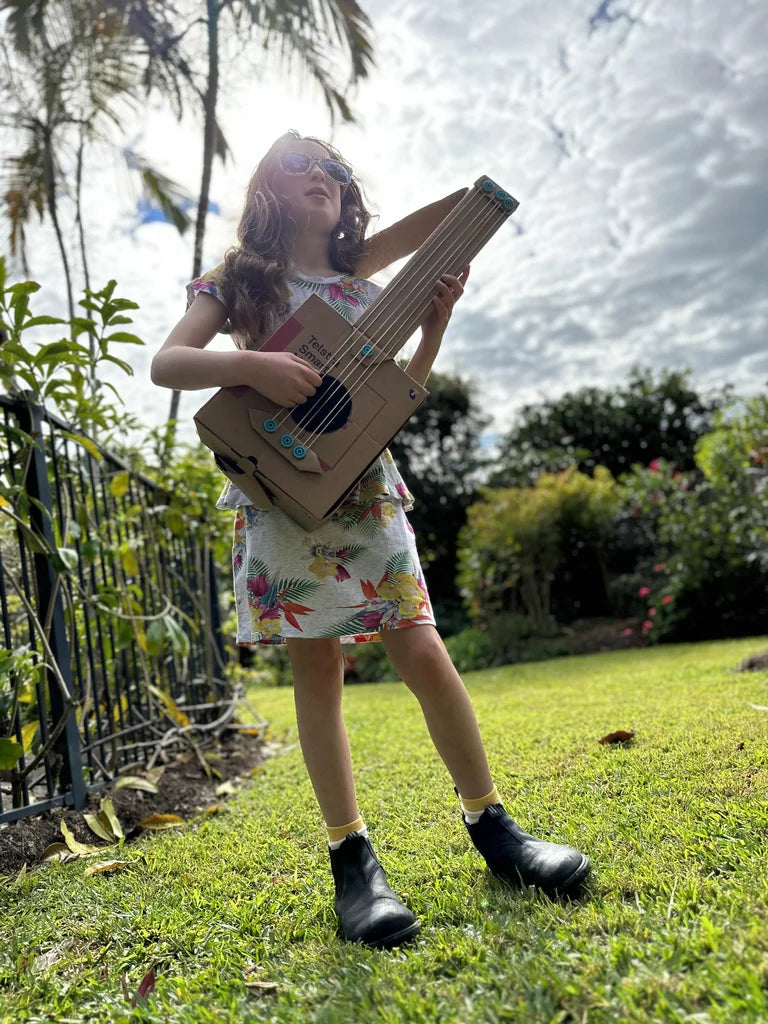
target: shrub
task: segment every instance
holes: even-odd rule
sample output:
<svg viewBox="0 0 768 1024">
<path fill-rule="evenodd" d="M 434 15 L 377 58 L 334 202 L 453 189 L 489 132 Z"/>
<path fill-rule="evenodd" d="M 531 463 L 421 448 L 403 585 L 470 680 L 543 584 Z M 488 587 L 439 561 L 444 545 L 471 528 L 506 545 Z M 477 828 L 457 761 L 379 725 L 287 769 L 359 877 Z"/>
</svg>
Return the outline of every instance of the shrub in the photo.
<svg viewBox="0 0 768 1024">
<path fill-rule="evenodd" d="M 458 579 L 474 622 L 481 624 L 503 611 L 525 611 L 537 635 L 552 634 L 554 627 L 552 586 L 558 572 L 574 555 L 574 551 L 591 553 L 592 577 L 596 579 L 605 601 L 605 576 L 603 552 L 611 534 L 618 498 L 617 486 L 606 469 L 597 467 L 592 478 L 571 468 L 559 474 L 541 474 L 534 487 L 483 491 L 483 500 L 471 506 L 460 539 Z M 584 588 L 586 579 L 580 578 L 576 583 Z"/>
<path fill-rule="evenodd" d="M 398 678 L 382 643 L 376 641 L 352 645 L 343 646 L 345 665 L 345 681 L 351 683 L 358 683 L 388 681 L 394 681 Z"/>
<path fill-rule="evenodd" d="M 448 638 L 444 641 L 450 657 L 459 673 L 484 669 L 499 663 L 496 654 L 491 636 L 486 632 L 482 632 L 475 628 L 470 628 Z"/>
</svg>

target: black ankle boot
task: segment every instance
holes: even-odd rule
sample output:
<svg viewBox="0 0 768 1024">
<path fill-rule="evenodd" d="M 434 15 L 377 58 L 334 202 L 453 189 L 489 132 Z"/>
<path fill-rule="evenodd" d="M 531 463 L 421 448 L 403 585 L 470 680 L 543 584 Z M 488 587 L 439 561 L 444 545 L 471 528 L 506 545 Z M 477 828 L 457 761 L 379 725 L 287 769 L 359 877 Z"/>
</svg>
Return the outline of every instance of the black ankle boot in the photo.
<svg viewBox="0 0 768 1024">
<path fill-rule="evenodd" d="M 537 839 L 523 831 L 509 816 L 500 803 L 487 806 L 476 824 L 464 823 L 475 846 L 485 859 L 492 873 L 510 884 L 523 887 L 534 886 L 555 897 L 574 894 L 590 871 L 589 859 L 573 848 Z"/>
<path fill-rule="evenodd" d="M 385 874 L 367 837 L 350 834 L 337 849 L 329 849 L 335 885 L 335 906 L 340 922 L 339 934 L 348 941 L 358 941 L 376 948 L 387 948 L 405 943 L 419 933 L 420 926 L 414 915 L 400 900 L 387 883 Z"/>
</svg>

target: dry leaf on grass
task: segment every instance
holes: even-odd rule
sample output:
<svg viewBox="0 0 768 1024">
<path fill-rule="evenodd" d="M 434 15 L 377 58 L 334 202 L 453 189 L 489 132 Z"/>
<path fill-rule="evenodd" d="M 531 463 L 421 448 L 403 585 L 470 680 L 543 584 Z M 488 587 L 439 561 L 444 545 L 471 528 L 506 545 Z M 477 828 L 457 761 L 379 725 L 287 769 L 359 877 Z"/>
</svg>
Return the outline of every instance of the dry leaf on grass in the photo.
<svg viewBox="0 0 768 1024">
<path fill-rule="evenodd" d="M 84 876 L 88 877 L 97 874 L 102 874 L 114 872 L 128 865 L 129 861 L 115 860 L 96 863 L 87 867 L 84 872 Z"/>
<path fill-rule="evenodd" d="M 153 814 L 141 820 L 138 824 L 139 827 L 157 830 L 172 828 L 181 826 L 185 824 L 184 819 L 177 815 L 173 814 Z"/>
<path fill-rule="evenodd" d="M 54 842 L 47 847 L 42 856 L 42 861 L 52 861 L 57 860 L 62 863 L 67 863 L 72 861 L 78 859 L 79 855 L 72 852 L 66 844 L 61 842 Z"/>
<path fill-rule="evenodd" d="M 275 992 L 278 990 L 278 984 L 273 982 L 263 981 L 247 981 L 244 983 L 248 991 L 257 994 Z"/>
<path fill-rule="evenodd" d="M 115 790 L 127 788 L 145 791 L 155 794 L 160 791 L 156 783 L 147 778 L 136 776 L 123 776 L 117 780 L 114 786 Z"/>
<path fill-rule="evenodd" d="M 145 975 L 140 983 L 137 995 L 132 998 L 129 995 L 127 976 L 123 974 L 121 979 L 124 996 L 127 1002 L 130 998 L 131 1007 L 135 1008 L 139 1003 L 144 1004 L 147 1002 L 147 996 L 155 989 L 155 972 L 151 968 Z"/>
<path fill-rule="evenodd" d="M 102 846 L 97 846 L 81 843 L 76 839 L 65 822 L 63 820 L 60 824 L 60 828 L 65 840 L 66 845 L 72 853 L 78 854 L 80 856 L 88 856 L 101 853 L 105 848 Z"/>
<path fill-rule="evenodd" d="M 624 742 L 628 742 L 632 740 L 634 736 L 634 731 L 618 730 L 608 734 L 599 740 L 598 742 L 602 744 L 614 744 Z"/>
</svg>

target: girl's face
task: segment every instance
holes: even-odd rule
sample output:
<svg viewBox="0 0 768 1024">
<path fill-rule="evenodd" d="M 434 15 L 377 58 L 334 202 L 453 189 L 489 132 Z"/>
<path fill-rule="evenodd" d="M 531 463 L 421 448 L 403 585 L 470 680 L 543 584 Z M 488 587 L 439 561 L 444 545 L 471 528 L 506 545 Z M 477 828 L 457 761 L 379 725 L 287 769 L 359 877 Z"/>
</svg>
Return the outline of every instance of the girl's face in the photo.
<svg viewBox="0 0 768 1024">
<path fill-rule="evenodd" d="M 341 215 L 341 186 L 324 172 L 320 165 L 313 163 L 307 172 L 300 174 L 289 174 L 278 167 L 274 183 L 275 190 L 290 202 L 298 230 L 309 229 L 331 232 L 338 223 Z M 315 142 L 296 139 L 286 148 L 286 152 L 300 153 L 323 160 L 331 155 L 322 145 Z"/>
</svg>

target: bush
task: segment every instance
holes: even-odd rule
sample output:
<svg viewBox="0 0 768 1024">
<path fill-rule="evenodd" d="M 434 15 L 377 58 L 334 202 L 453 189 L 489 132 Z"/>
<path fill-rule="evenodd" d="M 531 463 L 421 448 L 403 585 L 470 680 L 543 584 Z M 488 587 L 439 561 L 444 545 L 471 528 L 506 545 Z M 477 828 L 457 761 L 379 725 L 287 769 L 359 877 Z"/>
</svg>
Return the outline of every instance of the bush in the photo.
<svg viewBox="0 0 768 1024">
<path fill-rule="evenodd" d="M 389 681 L 394 681 L 398 679 L 382 642 L 372 642 L 343 646 L 345 666 L 345 681 L 351 683 L 359 683 Z"/>
<path fill-rule="evenodd" d="M 494 615 L 507 611 L 526 611 L 537 635 L 551 635 L 555 629 L 553 610 L 560 603 L 567 617 L 575 617 L 607 603 L 603 555 L 611 535 L 618 501 L 618 489 L 609 472 L 599 466 L 591 478 L 571 468 L 559 474 L 541 474 L 534 487 L 499 490 L 483 489 L 483 500 L 471 506 L 460 538 L 458 579 L 474 622 L 485 625 Z M 585 602 L 578 596 L 596 588 L 599 594 Z M 581 568 L 574 578 L 571 567 L 576 558 Z"/>
<path fill-rule="evenodd" d="M 459 673 L 484 669 L 499 664 L 491 636 L 486 632 L 482 632 L 475 628 L 470 628 L 448 638 L 444 641 L 450 657 Z"/>
<path fill-rule="evenodd" d="M 640 631 L 651 641 L 712 639 L 763 632 L 768 618 L 768 510 L 744 463 L 744 445 L 730 444 L 721 437 L 715 449 L 712 443 L 702 443 L 702 477 L 675 472 L 671 466 L 659 460 L 623 479 L 624 497 L 634 515 L 642 518 L 655 540 L 657 562 L 638 566 L 645 576 L 637 590 L 638 609 L 644 620 Z"/>
</svg>

